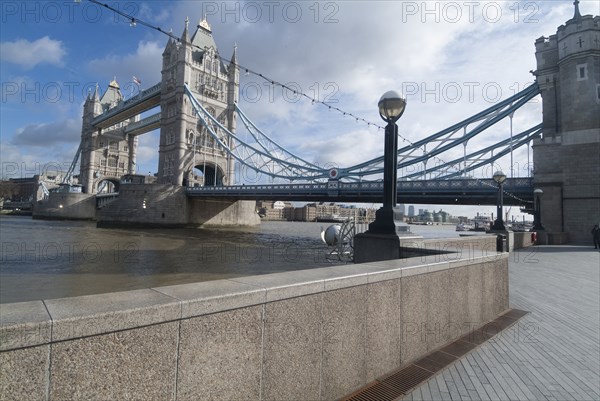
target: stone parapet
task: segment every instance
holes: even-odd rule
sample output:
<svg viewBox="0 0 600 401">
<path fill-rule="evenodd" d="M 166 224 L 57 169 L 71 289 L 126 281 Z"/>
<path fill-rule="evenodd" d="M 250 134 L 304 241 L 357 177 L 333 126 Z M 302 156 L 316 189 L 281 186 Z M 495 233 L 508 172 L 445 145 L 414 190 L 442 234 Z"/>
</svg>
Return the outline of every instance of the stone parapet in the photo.
<svg viewBox="0 0 600 401">
<path fill-rule="evenodd" d="M 361 387 L 369 382 L 426 354 L 493 319 L 508 308 L 508 255 L 459 243 L 471 252 L 429 255 L 416 258 L 323 268 L 99 295 L 0 305 L 0 398 L 5 399 L 129 399 L 194 400 L 233 399 L 291 400 L 336 399 Z"/>
</svg>

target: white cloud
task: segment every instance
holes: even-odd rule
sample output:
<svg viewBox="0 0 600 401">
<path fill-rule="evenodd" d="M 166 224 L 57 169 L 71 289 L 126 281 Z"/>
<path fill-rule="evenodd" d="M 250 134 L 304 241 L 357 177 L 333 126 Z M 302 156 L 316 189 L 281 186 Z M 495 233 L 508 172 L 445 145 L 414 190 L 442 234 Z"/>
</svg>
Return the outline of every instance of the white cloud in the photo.
<svg viewBox="0 0 600 401">
<path fill-rule="evenodd" d="M 45 147 L 52 146 L 63 143 L 80 143 L 81 123 L 74 119 L 67 119 L 65 120 L 48 123 L 36 124 L 30 124 L 24 127 L 18 129 L 11 142 L 12 144 L 27 147 Z"/>
<path fill-rule="evenodd" d="M 161 78 L 162 53 L 164 49 L 164 44 L 153 41 L 140 41 L 134 53 L 122 55 L 111 54 L 99 59 L 91 60 L 88 64 L 88 68 L 93 75 L 98 77 L 99 82 L 102 82 L 101 76 L 108 83 L 115 75 L 123 90 L 127 91 L 127 83 L 132 81 L 132 75 L 142 80 L 142 88 L 147 88 L 159 82 Z"/>
<path fill-rule="evenodd" d="M 3 61 L 5 61 L 20 65 L 26 69 L 31 69 L 40 64 L 49 64 L 58 66 L 62 66 L 64 63 L 63 59 L 67 51 L 62 41 L 52 39 L 48 36 L 43 37 L 33 41 L 29 41 L 25 39 L 20 39 L 10 42 L 4 42 L 0 43 L 0 51 Z"/>
<path fill-rule="evenodd" d="M 167 20 L 170 16 L 170 11 L 168 8 L 164 8 L 157 11 L 153 10 L 149 3 L 143 2 L 139 4 L 139 10 L 136 16 L 144 20 L 151 21 L 156 24 L 157 23 L 161 23 Z"/>
</svg>

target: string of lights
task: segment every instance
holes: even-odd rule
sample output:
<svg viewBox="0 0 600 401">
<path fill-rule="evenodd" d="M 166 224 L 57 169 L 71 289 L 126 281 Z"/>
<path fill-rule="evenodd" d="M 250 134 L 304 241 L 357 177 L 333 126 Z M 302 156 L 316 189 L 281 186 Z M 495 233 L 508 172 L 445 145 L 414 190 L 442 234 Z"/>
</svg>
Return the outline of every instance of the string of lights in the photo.
<svg viewBox="0 0 600 401">
<path fill-rule="evenodd" d="M 343 116 L 355 119 L 357 123 L 365 123 L 368 127 L 372 126 L 380 130 L 385 130 L 384 126 L 373 122 L 321 100 L 296 89 L 290 87 L 278 81 L 231 60 L 217 54 L 217 56 L 224 64 L 232 64 L 239 69 L 244 71 L 245 75 L 253 75 L 273 85 L 281 88 L 306 99 L 313 104 L 318 104 L 328 108 L 328 110 L 337 112 Z M 85 0 L 89 2 L 105 8 L 124 18 L 132 27 L 136 27 L 138 24 L 154 30 L 169 37 L 178 43 L 182 43 L 182 38 L 173 34 L 171 31 L 167 31 L 158 26 L 120 10 L 110 5 L 97 0 Z M 528 203 L 533 202 L 524 200 L 504 190 L 505 194 L 521 202 Z M 414 147 L 415 143 L 400 134 L 397 135 L 404 142 Z M 467 177 L 475 180 L 486 185 L 494 185 L 473 176 L 469 175 Z M 434 155 L 431 158 L 443 164 L 447 163 L 442 159 Z M 200 50 L 204 50 L 197 45 L 189 44 Z M 82 0 L 74 0 L 75 3 L 81 3 Z M 460 171 L 457 167 L 455 171 Z"/>
</svg>

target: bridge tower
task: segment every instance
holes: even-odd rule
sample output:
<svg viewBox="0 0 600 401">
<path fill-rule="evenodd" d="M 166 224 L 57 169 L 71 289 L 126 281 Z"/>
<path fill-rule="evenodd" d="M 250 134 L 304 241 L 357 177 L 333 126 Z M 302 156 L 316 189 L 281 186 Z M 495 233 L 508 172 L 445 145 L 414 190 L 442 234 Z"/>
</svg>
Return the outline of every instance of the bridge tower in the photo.
<svg viewBox="0 0 600 401">
<path fill-rule="evenodd" d="M 179 185 L 228 185 L 234 182 L 234 160 L 216 142 L 202 125 L 197 117 L 185 92 L 184 84 L 187 84 L 196 97 L 219 122 L 234 133 L 236 128 L 234 105 L 238 100 L 239 86 L 239 72 L 235 47 L 230 64 L 226 66 L 221 59 L 213 37 L 211 28 L 205 18 L 200 21 L 190 39 L 188 29 L 187 18 L 180 43 L 170 38 L 163 53 L 161 100 L 161 117 L 158 179 L 160 183 Z"/>
<path fill-rule="evenodd" d="M 92 120 L 99 115 L 113 108 L 123 101 L 123 96 L 115 78 L 109 84 L 107 89 L 100 98 L 98 85 L 93 94 L 88 95 L 84 104 L 81 143 L 80 181 L 85 193 L 94 194 L 98 192 L 107 192 L 118 191 L 119 183 L 121 176 L 128 173 L 133 175 L 135 168 L 136 150 L 138 141 L 136 136 L 124 135 L 123 128 L 132 122 L 139 120 L 139 116 L 133 117 L 120 123 L 108 130 L 99 131 L 92 126 Z"/>
<path fill-rule="evenodd" d="M 537 69 L 534 73 L 541 91 L 543 110 L 543 137 L 535 140 L 533 145 L 534 177 L 535 186 L 544 191 L 541 201 L 542 223 L 548 233 L 567 233 L 569 241 L 590 241 L 590 230 L 600 219 L 600 16 L 580 15 L 579 1 L 575 0 L 574 16 L 558 28 L 556 34 L 548 37 L 541 37 L 535 41 Z"/>
</svg>

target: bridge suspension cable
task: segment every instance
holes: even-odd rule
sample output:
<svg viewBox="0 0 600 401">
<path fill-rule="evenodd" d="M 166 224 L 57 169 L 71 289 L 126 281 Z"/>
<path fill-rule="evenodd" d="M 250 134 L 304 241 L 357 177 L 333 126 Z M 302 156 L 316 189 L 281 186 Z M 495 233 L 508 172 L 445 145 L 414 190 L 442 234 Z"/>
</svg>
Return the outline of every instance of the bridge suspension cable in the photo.
<svg viewBox="0 0 600 401">
<path fill-rule="evenodd" d="M 242 122 L 247 130 L 262 149 L 269 154 L 281 160 L 298 165 L 310 166 L 317 169 L 322 169 L 314 163 L 309 162 L 298 156 L 290 152 L 269 137 L 253 123 L 239 107 L 236 102 L 235 108 Z"/>
<path fill-rule="evenodd" d="M 209 133 L 230 155 L 243 165 L 257 172 L 275 178 L 285 179 L 291 181 L 312 181 L 330 178 L 329 171 L 293 154 L 273 140 L 255 125 L 239 107 L 235 106 L 242 122 L 254 140 L 254 144 L 244 141 L 228 130 L 196 100 L 192 92 L 186 85 L 186 92 L 196 112 Z M 532 85 L 517 94 L 463 121 L 411 145 L 400 149 L 399 169 L 421 162 L 464 143 L 515 111 L 540 92 L 537 85 Z M 495 161 L 530 141 L 541 133 L 541 123 L 514 136 L 460 158 L 402 177 L 406 179 L 414 179 L 424 174 L 432 174 L 437 172 L 436 179 L 446 179 L 461 176 L 491 162 Z M 340 169 L 340 177 L 354 182 L 365 176 L 379 173 L 379 165 L 383 160 L 379 157 L 352 167 Z M 438 142 L 431 151 L 417 156 L 410 155 L 427 144 Z M 467 133 L 466 126 L 477 122 L 481 123 Z M 358 167 L 364 170 L 354 175 L 348 174 Z M 497 149 L 502 149 L 494 155 L 484 158 L 484 156 Z M 521 201 L 526 202 L 510 193 L 505 190 L 506 195 Z M 218 135 L 214 127 L 226 135 L 226 139 Z M 457 138 L 455 134 L 463 129 L 465 134 Z M 476 177 L 468 177 L 479 181 Z M 464 163 L 461 169 L 460 162 Z"/>
<path fill-rule="evenodd" d="M 213 116 L 209 113 L 195 97 L 186 83 L 185 88 L 186 92 L 194 109 L 207 131 L 212 137 L 225 151 L 242 165 L 252 170 L 270 177 L 294 181 L 312 181 L 329 178 L 328 171 L 295 156 L 270 140 L 266 141 L 264 137 L 254 132 L 253 136 L 259 142 L 255 145 L 245 142 L 226 128 Z M 224 135 L 219 135 L 214 128 L 216 127 Z M 271 154 L 269 149 L 273 149 L 275 154 Z"/>
<path fill-rule="evenodd" d="M 408 146 L 398 149 L 398 168 L 404 168 L 433 158 L 445 165 L 446 162 L 436 156 L 452 148 L 465 143 L 494 124 L 513 113 L 534 97 L 539 94 L 539 86 L 535 83 L 515 95 L 454 125 L 416 142 L 412 143 Z M 351 176 L 363 177 L 376 174 L 381 174 L 383 170 L 383 156 L 340 170 L 340 176 Z M 479 122 L 481 123 L 467 133 L 467 126 Z M 433 147 L 424 153 L 423 148 L 432 143 Z"/>
<path fill-rule="evenodd" d="M 434 179 L 445 179 L 459 177 L 478 168 L 495 161 L 510 153 L 512 144 L 512 150 L 516 149 L 526 144 L 539 135 L 542 131 L 542 124 L 539 124 L 519 134 L 513 136 L 512 140 L 509 138 L 485 148 L 455 159 L 443 164 L 428 169 L 403 176 L 403 178 L 408 179 L 418 178 L 423 175 L 437 173 Z M 503 149 L 492 156 L 486 156 L 491 152 L 498 149 Z M 464 163 L 462 169 L 460 163 Z"/>
</svg>

